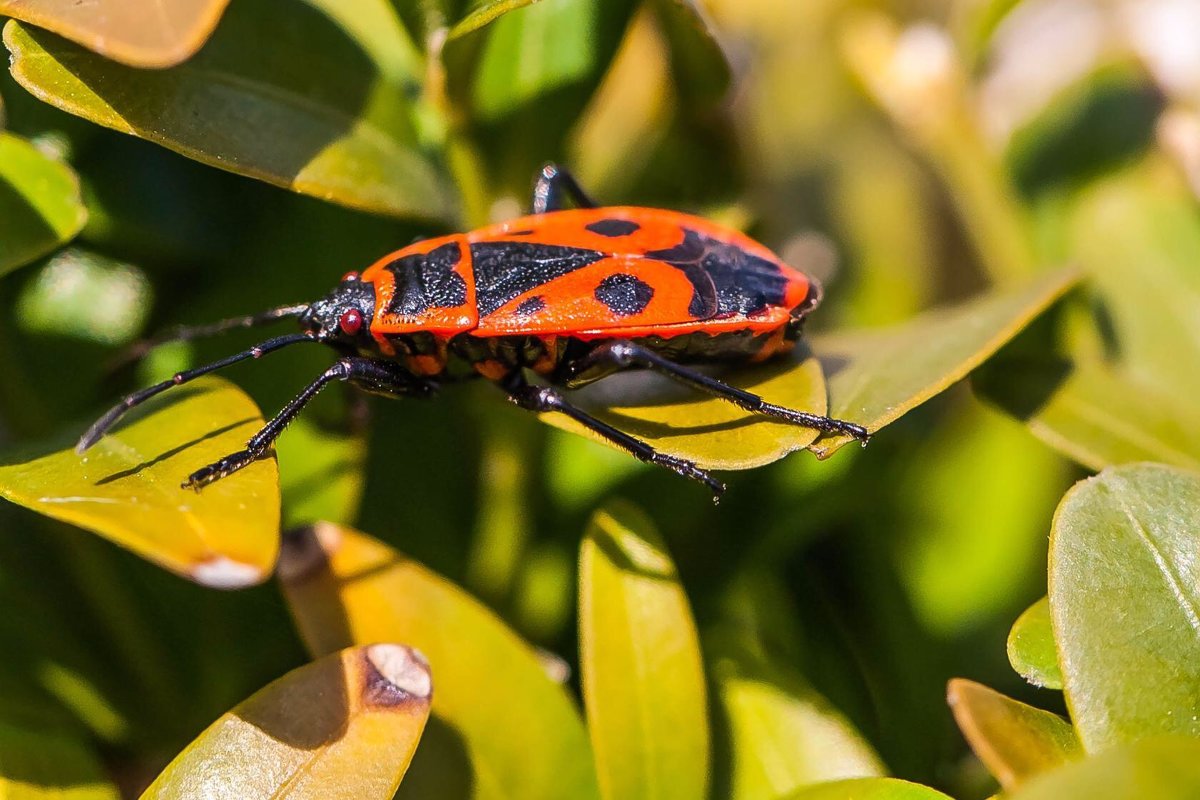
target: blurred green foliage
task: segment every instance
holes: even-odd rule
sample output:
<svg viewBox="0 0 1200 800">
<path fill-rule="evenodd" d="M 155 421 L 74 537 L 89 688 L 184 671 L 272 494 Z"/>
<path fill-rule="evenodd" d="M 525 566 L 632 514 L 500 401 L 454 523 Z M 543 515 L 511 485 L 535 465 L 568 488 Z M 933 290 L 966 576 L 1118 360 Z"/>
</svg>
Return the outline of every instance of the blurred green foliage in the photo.
<svg viewBox="0 0 1200 800">
<path fill-rule="evenodd" d="M 256 0 L 189 2 L 179 25 L 141 41 L 113 37 L 107 21 L 34 1 L 0 4 L 10 62 L 0 94 L 0 495 L 0 582 L 0 789 L 35 784 L 53 797 L 136 797 L 177 755 L 160 788 L 218 742 L 207 725 L 241 725 L 250 706 L 337 766 L 337 723 L 364 734 L 353 763 L 375 765 L 385 793 L 400 780 L 421 727 L 346 701 L 312 724 L 282 697 L 303 673 L 358 687 L 333 651 L 388 640 L 418 646 L 430 660 L 434 691 L 429 724 L 398 796 L 475 797 L 961 798 L 1190 797 L 1196 792 L 1200 416 L 1200 84 L 1192 70 L 1200 45 L 1165 33 L 1195 24 L 1194 4 L 1029 0 L 542 0 Z M 727 469 L 730 492 L 717 508 L 694 486 L 512 408 L 488 385 L 457 386 L 434 403 L 371 403 L 369 431 L 355 428 L 349 395 L 330 391 L 279 442 L 278 468 L 267 462 L 196 497 L 174 494 L 179 479 L 243 437 L 260 409 L 277 409 L 328 362 L 328 353 L 298 348 L 237 370 L 207 385 L 151 408 L 95 455 L 124 478 L 99 482 L 68 448 L 88 420 L 121 392 L 248 346 L 252 333 L 160 349 L 136 365 L 118 358 L 141 335 L 321 296 L 340 276 L 420 237 L 521 213 L 536 169 L 546 160 L 565 161 L 604 202 L 686 208 L 743 228 L 827 286 L 810 341 L 795 359 L 729 375 L 783 402 L 864 421 L 877 433 L 866 451 L 741 418 L 634 381 L 588 399 L 623 425 Z M 226 594 L 201 585 L 261 581 L 275 552 L 281 513 L 286 529 L 325 521 L 286 538 L 277 582 Z M 197 584 L 70 526 L 98 531 Z"/>
</svg>

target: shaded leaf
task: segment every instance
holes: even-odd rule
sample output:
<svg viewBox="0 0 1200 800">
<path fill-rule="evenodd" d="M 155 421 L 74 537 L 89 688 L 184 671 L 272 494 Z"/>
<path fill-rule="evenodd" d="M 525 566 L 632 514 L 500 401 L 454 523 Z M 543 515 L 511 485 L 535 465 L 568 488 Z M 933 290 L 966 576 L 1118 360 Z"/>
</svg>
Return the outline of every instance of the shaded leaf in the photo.
<svg viewBox="0 0 1200 800">
<path fill-rule="evenodd" d="M 571 400 L 608 423 L 649 443 L 664 452 L 692 460 L 705 469 L 746 469 L 770 463 L 813 442 L 816 431 L 752 415 L 729 402 L 701 395 L 655 375 L 632 374 L 614 375 L 569 395 Z M 802 345 L 793 355 L 768 364 L 713 373 L 730 384 L 758 394 L 778 405 L 817 414 L 825 413 L 825 388 L 820 365 Z M 542 419 L 555 426 L 581 434 L 607 444 L 607 441 L 560 414 L 543 414 Z"/>
<path fill-rule="evenodd" d="M 119 800 L 120 794 L 107 778 L 103 766 L 93 752 L 81 742 L 61 735 L 16 726 L 0 721 L 0 797 L 13 800 Z"/>
<path fill-rule="evenodd" d="M 349 648 L 297 669 L 270 684 L 213 723 L 166 768 L 142 796 L 143 800 L 199 797 L 234 800 L 349 797 L 362 798 L 390 798 L 403 778 L 425 727 L 433 687 L 428 664 L 420 653 L 395 643 Z"/>
<path fill-rule="evenodd" d="M 460 589 L 378 541 L 348 528 L 322 524 L 288 536 L 281 558 L 280 574 L 288 602 L 302 635 L 313 654 L 325 654 L 348 644 L 403 639 L 426 654 L 438 683 L 429 735 L 401 792 L 406 796 L 501 798 L 597 797 L 596 782 L 583 725 L 565 689 L 547 676 L 534 650 L 521 640 L 491 612 Z"/>
<path fill-rule="evenodd" d="M 1078 272 L 1069 270 L 1041 276 L 1018 288 L 995 290 L 954 307 L 927 312 L 899 326 L 825 335 L 813 339 L 813 347 L 823 366 L 828 383 L 830 416 L 857 422 L 874 432 L 954 384 L 987 359 L 1077 282 Z M 809 448 L 824 459 L 853 439 L 845 435 L 822 436 Z"/>
<path fill-rule="evenodd" d="M 1047 598 L 1042 598 L 1023 612 L 1012 626 L 1007 641 L 1007 650 L 1009 661 L 1014 670 L 1034 686 L 1055 690 L 1063 689 L 1063 679 L 1055 647 L 1051 623 L 1049 602 Z"/>
<path fill-rule="evenodd" d="M 362 432 L 353 433 L 327 429 L 309 418 L 301 417 L 292 423 L 276 445 L 280 466 L 283 500 L 284 528 L 290 528 L 320 520 L 327 520 L 342 523 L 351 521 L 357 514 L 363 491 L 367 441 Z"/>
<path fill-rule="evenodd" d="M 1070 723 L 1056 715 L 1011 699 L 983 685 L 964 679 L 952 679 L 949 684 L 947 698 L 959 727 L 974 752 L 1006 791 L 1011 791 L 1034 776 L 1082 756 L 1080 745 Z"/>
<path fill-rule="evenodd" d="M 1050 540 L 1049 602 L 1068 706 L 1082 742 L 1090 752 L 1160 733 L 1200 734 L 1200 562 L 1195 556 L 1200 542 L 1200 475 L 1162 465 L 1140 464 L 1111 468 L 1076 485 L 1063 499 L 1055 518 Z"/>
<path fill-rule="evenodd" d="M 948 796 L 928 787 L 894 778 L 858 778 L 819 784 L 801 790 L 786 796 L 788 800 L 948 800 Z"/>
<path fill-rule="evenodd" d="M 1197 796 L 1200 791 L 1200 741 L 1182 737 L 1156 737 L 1109 750 L 1081 761 L 1068 765 L 1035 779 L 1011 796 L 1011 800 L 1061 800 L 1065 798 L 1103 798 L 1107 800 L 1186 800 Z"/>
<path fill-rule="evenodd" d="M 538 0 L 472 0 L 459 20 L 451 26 L 447 36 L 448 40 L 452 40 L 479 29 L 492 22 L 504 14 L 532 4 Z"/>
<path fill-rule="evenodd" d="M 729 730 L 732 770 L 730 797 L 736 800 L 783 796 L 809 784 L 855 777 L 881 776 L 886 772 L 876 753 L 847 720 L 797 674 L 777 663 L 726 647 L 719 649 L 712 668 L 717 692 Z"/>
<path fill-rule="evenodd" d="M 21 85 L 47 103 L 102 125 L 147 139 L 207 164 L 357 208 L 391 214 L 436 217 L 448 207 L 435 170 L 419 149 L 406 90 L 392 79 L 398 67 L 378 59 L 379 43 L 360 41 L 332 10 L 328 15 L 308 5 L 269 0 L 248 0 L 234 4 L 210 42 L 196 57 L 171 70 L 145 71 L 118 65 L 54 35 L 10 20 L 4 30 L 4 42 L 12 54 L 12 74 Z"/>
<path fill-rule="evenodd" d="M 43 514 L 91 530 L 171 570 L 200 583 L 221 588 L 234 588 L 260 582 L 270 573 L 278 548 L 279 496 L 275 458 L 261 460 L 198 493 L 181 488 L 181 483 L 195 470 L 239 449 L 264 422 L 253 402 L 237 388 L 221 379 L 205 378 L 169 392 L 141 406 L 81 457 L 73 449 L 81 429 L 77 428 L 44 443 L 0 456 L 0 496 Z"/>
<path fill-rule="evenodd" d="M 611 800 L 630 797 L 695 798 L 705 797 L 709 770 L 709 744 L 704 675 L 697 633 L 686 597 L 673 564 L 651 522 L 634 507 L 624 504 L 610 504 L 593 517 L 581 547 L 579 631 L 583 693 L 602 794 Z"/>
<path fill-rule="evenodd" d="M 730 65 L 721 46 L 714 33 L 713 26 L 702 5 L 696 0 L 656 0 L 653 4 L 668 44 L 668 49 L 676 91 L 685 105 L 696 107 L 708 107 L 720 102 L 727 93 L 732 77 Z"/>
<path fill-rule="evenodd" d="M 26 140 L 11 134 L 0 132 L 0 275 L 43 256 L 72 238 L 82 229 L 88 213 L 82 203 L 78 178 L 69 167 L 44 155 Z"/>
<path fill-rule="evenodd" d="M 9 16 L 38 27 L 44 28 L 76 42 L 103 56 L 134 67 L 153 68 L 169 67 L 184 61 L 200 49 L 215 27 L 229 0 L 138 0 L 115 3 L 81 3 L 76 0 L 0 0 L 0 15 Z"/>
</svg>

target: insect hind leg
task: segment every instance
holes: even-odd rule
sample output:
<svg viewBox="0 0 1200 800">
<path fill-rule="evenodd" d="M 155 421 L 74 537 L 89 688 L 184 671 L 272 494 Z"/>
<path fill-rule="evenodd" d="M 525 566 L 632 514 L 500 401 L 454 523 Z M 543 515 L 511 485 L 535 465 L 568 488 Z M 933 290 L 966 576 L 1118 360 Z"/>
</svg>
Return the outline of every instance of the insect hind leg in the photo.
<svg viewBox="0 0 1200 800">
<path fill-rule="evenodd" d="M 614 340 L 597 346 L 568 367 L 568 378 L 596 367 L 605 367 L 616 370 L 638 367 L 649 369 L 686 386 L 732 403 L 748 411 L 827 433 L 848 435 L 864 444 L 870 439 L 870 431 L 856 423 L 792 409 L 770 403 L 760 396 L 735 387 L 669 360 L 647 348 L 627 340 Z"/>
<path fill-rule="evenodd" d="M 563 194 L 568 195 L 573 203 L 579 208 L 594 208 L 598 205 L 580 186 L 570 172 L 554 163 L 548 163 L 541 169 L 536 182 L 532 200 L 532 213 L 538 215 L 553 211 L 557 211 L 563 209 Z"/>
</svg>

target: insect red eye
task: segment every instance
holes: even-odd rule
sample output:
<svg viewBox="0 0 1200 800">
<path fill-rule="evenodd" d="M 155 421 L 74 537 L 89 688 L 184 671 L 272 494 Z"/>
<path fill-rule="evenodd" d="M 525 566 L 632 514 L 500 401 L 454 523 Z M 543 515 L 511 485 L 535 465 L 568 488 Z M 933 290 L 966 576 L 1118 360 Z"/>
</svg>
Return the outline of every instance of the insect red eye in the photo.
<svg viewBox="0 0 1200 800">
<path fill-rule="evenodd" d="M 352 308 L 344 311 L 339 320 L 339 326 L 342 332 L 347 335 L 352 336 L 358 333 L 362 326 L 363 322 L 363 317 L 361 313 L 358 309 Z"/>
</svg>

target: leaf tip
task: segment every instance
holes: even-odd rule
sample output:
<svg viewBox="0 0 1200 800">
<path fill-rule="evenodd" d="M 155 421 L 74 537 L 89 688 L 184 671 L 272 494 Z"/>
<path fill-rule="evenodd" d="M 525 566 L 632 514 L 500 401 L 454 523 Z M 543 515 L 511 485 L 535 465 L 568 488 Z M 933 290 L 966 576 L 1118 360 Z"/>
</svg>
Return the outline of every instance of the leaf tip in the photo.
<svg viewBox="0 0 1200 800">
<path fill-rule="evenodd" d="M 397 644 L 375 644 L 366 648 L 364 654 L 364 665 L 363 698 L 368 705 L 376 707 L 394 707 L 412 703 L 427 704 L 432 696 L 432 679 L 427 659 L 417 649 Z"/>
<path fill-rule="evenodd" d="M 233 560 L 223 555 L 219 555 L 199 563 L 193 567 L 190 574 L 195 581 L 208 587 L 220 589 L 236 589 L 245 588 L 261 582 L 265 576 L 264 571 L 257 566 Z"/>
</svg>

